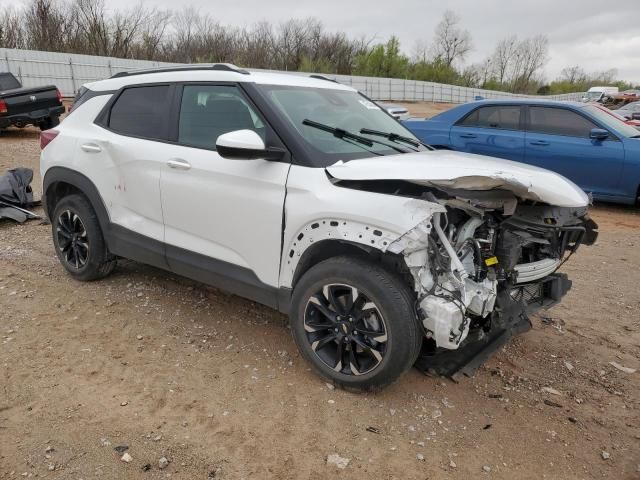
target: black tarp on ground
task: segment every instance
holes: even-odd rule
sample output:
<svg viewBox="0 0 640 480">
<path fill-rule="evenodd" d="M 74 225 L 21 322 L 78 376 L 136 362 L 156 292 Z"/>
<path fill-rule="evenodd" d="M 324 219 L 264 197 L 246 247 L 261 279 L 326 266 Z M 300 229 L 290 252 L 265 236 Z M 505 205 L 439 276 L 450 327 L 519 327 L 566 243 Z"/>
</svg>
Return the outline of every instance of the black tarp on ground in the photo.
<svg viewBox="0 0 640 480">
<path fill-rule="evenodd" d="M 33 178 L 33 170 L 26 168 L 17 168 L 8 171 L 0 177 L 0 219 L 4 218 L 8 218 L 20 223 L 22 223 L 30 218 L 40 218 L 35 214 L 25 209 L 34 205 L 33 198 L 33 193 L 30 184 Z"/>
<path fill-rule="evenodd" d="M 15 168 L 17 169 L 8 170 L 4 175 L 0 177 L 0 201 L 24 208 L 30 208 L 33 203 L 33 193 L 30 185 L 33 178 L 33 170 L 26 168 Z"/>
</svg>

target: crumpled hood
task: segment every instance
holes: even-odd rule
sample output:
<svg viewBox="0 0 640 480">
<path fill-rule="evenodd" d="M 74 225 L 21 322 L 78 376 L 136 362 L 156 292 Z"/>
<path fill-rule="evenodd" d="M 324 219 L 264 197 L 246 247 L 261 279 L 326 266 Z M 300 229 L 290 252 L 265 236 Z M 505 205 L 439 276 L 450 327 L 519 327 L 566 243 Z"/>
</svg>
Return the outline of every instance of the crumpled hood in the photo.
<svg viewBox="0 0 640 480">
<path fill-rule="evenodd" d="M 383 156 L 337 163 L 326 168 L 327 172 L 333 177 L 340 180 L 403 180 L 422 185 L 451 190 L 485 191 L 498 189 L 509 191 L 521 199 L 539 201 L 552 205 L 564 207 L 581 207 L 589 205 L 589 198 L 578 186 L 564 177 L 548 170 L 516 162 L 486 156 L 442 150 Z"/>
</svg>

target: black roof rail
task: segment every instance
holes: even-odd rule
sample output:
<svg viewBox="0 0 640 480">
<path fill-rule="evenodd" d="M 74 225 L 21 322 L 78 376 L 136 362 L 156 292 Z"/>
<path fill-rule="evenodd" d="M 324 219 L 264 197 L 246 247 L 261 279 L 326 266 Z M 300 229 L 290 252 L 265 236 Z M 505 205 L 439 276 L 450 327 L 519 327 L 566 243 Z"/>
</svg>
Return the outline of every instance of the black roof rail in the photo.
<svg viewBox="0 0 640 480">
<path fill-rule="evenodd" d="M 240 68 L 232 64 L 224 63 L 218 63 L 214 64 L 189 64 L 165 67 L 154 67 L 146 69 L 138 69 L 129 71 L 125 71 L 114 74 L 109 78 L 118 78 L 144 74 L 157 73 L 174 72 L 200 70 L 228 71 L 246 75 L 250 75 L 249 71 Z"/>
<path fill-rule="evenodd" d="M 312 74 L 308 76 L 311 78 L 328 81 L 335 83 L 340 83 L 335 79 L 333 79 L 323 75 L 317 74 Z"/>
</svg>

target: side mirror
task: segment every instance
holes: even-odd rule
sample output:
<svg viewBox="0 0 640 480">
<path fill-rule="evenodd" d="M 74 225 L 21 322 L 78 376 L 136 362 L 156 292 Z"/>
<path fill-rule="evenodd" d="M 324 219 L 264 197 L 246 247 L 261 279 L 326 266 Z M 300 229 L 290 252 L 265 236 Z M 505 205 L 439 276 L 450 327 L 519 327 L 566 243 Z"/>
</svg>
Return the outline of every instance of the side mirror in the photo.
<svg viewBox="0 0 640 480">
<path fill-rule="evenodd" d="M 595 128 L 591 130 L 590 134 L 590 138 L 596 140 L 604 140 L 608 138 L 610 133 L 606 130 L 598 128 Z"/>
<path fill-rule="evenodd" d="M 631 119 L 636 120 L 640 120 L 640 112 L 635 112 L 631 114 Z"/>
<path fill-rule="evenodd" d="M 281 159 L 284 154 L 284 150 L 272 148 L 267 148 L 263 140 L 255 131 L 246 129 L 229 132 L 219 136 L 216 142 L 216 150 L 220 156 L 227 159 L 248 160 L 256 159 L 275 160 Z"/>
</svg>

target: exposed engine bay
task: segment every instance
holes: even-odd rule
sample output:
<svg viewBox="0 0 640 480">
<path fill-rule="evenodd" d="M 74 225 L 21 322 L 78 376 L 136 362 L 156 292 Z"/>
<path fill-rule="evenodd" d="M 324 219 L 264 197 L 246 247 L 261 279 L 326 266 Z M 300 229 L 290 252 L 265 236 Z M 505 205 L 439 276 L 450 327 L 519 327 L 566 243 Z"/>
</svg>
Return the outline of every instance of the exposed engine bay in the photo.
<svg viewBox="0 0 640 480">
<path fill-rule="evenodd" d="M 473 350 L 472 358 L 478 356 L 478 348 L 464 349 L 472 343 L 492 343 L 500 335 L 503 340 L 492 351 L 514 334 L 530 328 L 528 314 L 556 303 L 570 289 L 571 283 L 565 275 L 555 272 L 582 244 L 593 244 L 597 236 L 597 225 L 589 218 L 586 207 L 559 207 L 529 200 L 520 200 L 513 193 L 502 190 L 473 191 L 427 188 L 398 181 L 392 194 L 413 196 L 445 207 L 389 245 L 388 251 L 403 256 L 413 280 L 417 297 L 416 312 L 424 328 L 426 354 L 436 354 L 424 364 L 442 374 L 453 374 L 468 363 L 469 352 L 454 357 L 452 350 Z M 382 184 L 377 182 L 357 182 L 359 188 L 379 190 Z M 451 362 L 432 361 L 448 351 Z M 384 189 L 392 187 L 387 182 Z"/>
</svg>

